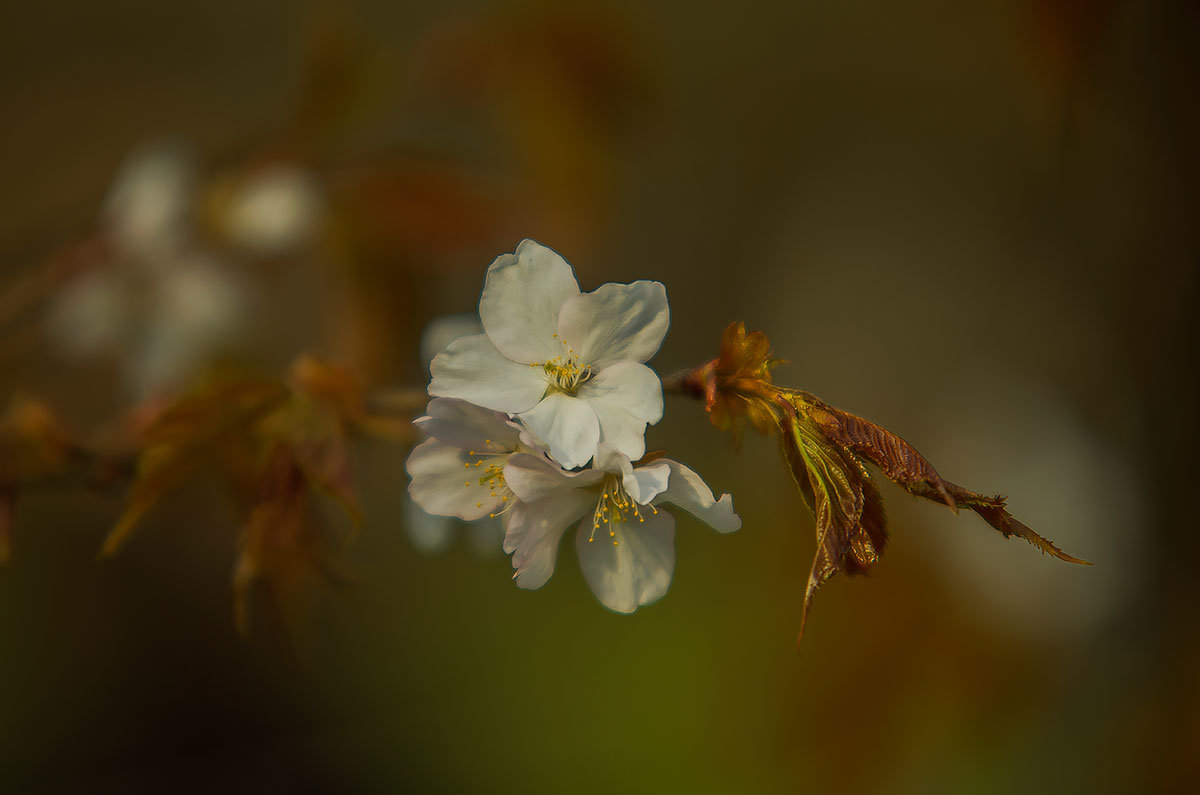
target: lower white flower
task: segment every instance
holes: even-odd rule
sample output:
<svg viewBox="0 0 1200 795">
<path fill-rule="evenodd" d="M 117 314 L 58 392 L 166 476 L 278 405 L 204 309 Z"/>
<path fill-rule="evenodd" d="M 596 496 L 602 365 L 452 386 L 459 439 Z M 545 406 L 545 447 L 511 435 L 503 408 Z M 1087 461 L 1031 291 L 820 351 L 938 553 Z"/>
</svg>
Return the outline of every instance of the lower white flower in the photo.
<svg viewBox="0 0 1200 795">
<path fill-rule="evenodd" d="M 607 608 L 627 614 L 664 596 L 674 573 L 674 517 L 656 507 L 664 503 L 676 504 L 722 533 L 736 531 L 742 524 L 727 493 L 718 500 L 697 473 L 673 460 L 659 459 L 635 469 L 627 457 L 608 444 L 599 445 L 592 469 L 569 473 L 543 456 L 517 454 L 510 457 L 504 470 L 506 486 L 516 499 L 508 518 L 504 550 L 511 554 L 517 585 L 531 590 L 541 587 L 553 573 L 560 539 L 569 524 L 583 517 L 575 536 L 581 568 L 590 588 Z"/>
<path fill-rule="evenodd" d="M 518 453 L 537 458 L 537 445 L 521 427 L 501 413 L 455 399 L 435 398 L 428 405 L 426 415 L 413 422 L 430 437 L 414 448 L 405 465 L 410 476 L 409 493 L 413 500 L 427 513 L 439 516 L 451 516 L 470 521 L 502 515 L 515 501 L 505 479 L 505 467 L 512 456 Z"/>
</svg>

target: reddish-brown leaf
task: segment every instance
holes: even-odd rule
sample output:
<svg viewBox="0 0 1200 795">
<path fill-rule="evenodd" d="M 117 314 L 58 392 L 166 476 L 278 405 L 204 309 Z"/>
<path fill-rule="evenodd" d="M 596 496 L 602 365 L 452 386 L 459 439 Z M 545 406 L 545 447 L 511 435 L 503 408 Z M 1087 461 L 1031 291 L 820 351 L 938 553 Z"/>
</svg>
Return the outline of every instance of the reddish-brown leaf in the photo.
<svg viewBox="0 0 1200 795">
<path fill-rule="evenodd" d="M 1005 508 L 1005 499 L 1000 496 L 990 497 L 970 491 L 942 478 L 931 464 L 910 444 L 899 436 L 876 424 L 855 415 L 829 406 L 811 394 L 797 391 L 790 393 L 830 439 L 874 463 L 886 476 L 916 496 L 946 505 L 957 512 L 960 507 L 970 508 L 1006 537 L 1014 535 L 1027 541 L 1042 551 L 1067 562 L 1083 564 L 1087 562 L 1069 555 L 1010 515 Z"/>
<path fill-rule="evenodd" d="M 878 560 L 887 542 L 886 519 L 881 496 L 862 463 L 852 452 L 831 442 L 811 419 L 788 402 L 780 400 L 778 431 L 784 458 L 793 479 L 816 519 L 817 547 L 806 587 L 800 634 L 801 639 L 814 596 L 819 587 L 838 573 L 866 574 Z"/>
<path fill-rule="evenodd" d="M 129 537 L 145 514 L 169 492 L 177 487 L 201 467 L 226 454 L 231 444 L 244 444 L 251 428 L 285 401 L 289 393 L 284 385 L 275 381 L 253 379 L 224 381 L 211 384 L 169 406 L 146 430 L 135 479 L 131 487 L 125 511 L 105 540 L 100 555 L 112 555 Z"/>
<path fill-rule="evenodd" d="M 778 433 L 785 464 L 816 521 L 817 547 L 805 590 L 801 637 L 816 590 L 839 572 L 858 574 L 867 573 L 883 553 L 888 538 L 884 505 L 866 467 L 867 461 L 912 494 L 955 509 L 970 508 L 1006 537 L 1016 536 L 1064 562 L 1089 564 L 1068 554 L 1008 513 L 1004 498 L 980 495 L 944 479 L 918 451 L 901 437 L 872 422 L 828 405 L 810 393 L 777 387 L 769 370 L 780 361 L 771 355 L 769 342 L 761 332 L 747 333 L 741 322 L 732 324 L 723 332 L 719 357 L 706 364 L 667 380 L 663 387 L 704 400 L 713 425 L 739 434 L 748 420 L 760 429 Z"/>
</svg>

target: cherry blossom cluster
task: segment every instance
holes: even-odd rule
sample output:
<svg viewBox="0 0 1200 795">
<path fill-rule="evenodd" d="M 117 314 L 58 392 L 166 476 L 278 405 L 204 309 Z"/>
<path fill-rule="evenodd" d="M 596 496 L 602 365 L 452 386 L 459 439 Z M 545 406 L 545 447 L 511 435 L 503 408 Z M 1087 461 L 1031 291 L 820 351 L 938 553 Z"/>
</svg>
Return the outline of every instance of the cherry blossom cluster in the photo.
<svg viewBox="0 0 1200 795">
<path fill-rule="evenodd" d="M 511 254 L 500 255 L 489 267 L 479 305 L 483 333 L 456 339 L 432 359 L 427 414 L 415 422 L 428 438 L 414 449 L 408 461 L 411 497 L 425 512 L 470 521 L 499 517 L 504 525 L 504 551 L 510 555 L 519 587 L 538 589 L 552 576 L 562 535 L 576 521 L 576 546 L 583 575 L 600 601 L 615 612 L 629 613 L 664 596 L 674 571 L 674 517 L 658 507 L 668 502 L 686 510 L 722 533 L 733 532 L 742 524 L 727 493 L 718 500 L 697 473 L 673 460 L 645 454 L 645 430 L 663 417 L 661 379 L 646 363 L 656 354 L 670 325 L 665 286 L 657 282 L 610 283 L 582 294 L 570 265 L 553 250 L 527 239 Z"/>
</svg>

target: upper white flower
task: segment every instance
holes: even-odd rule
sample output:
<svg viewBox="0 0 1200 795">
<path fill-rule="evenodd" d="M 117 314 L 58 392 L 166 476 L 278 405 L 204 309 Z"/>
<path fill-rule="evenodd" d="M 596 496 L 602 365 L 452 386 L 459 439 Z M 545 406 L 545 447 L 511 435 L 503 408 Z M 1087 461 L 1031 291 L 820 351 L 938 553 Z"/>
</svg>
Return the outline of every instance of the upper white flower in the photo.
<svg viewBox="0 0 1200 795">
<path fill-rule="evenodd" d="M 655 372 L 643 364 L 658 351 L 670 323 L 664 285 L 651 281 L 604 285 L 589 293 L 581 293 L 570 265 L 554 251 L 531 240 L 523 240 L 514 254 L 501 255 L 489 267 L 479 307 L 484 334 L 461 338 L 452 343 L 432 361 L 430 395 L 456 398 L 517 416 L 548 447 L 551 455 L 568 469 L 583 466 L 593 457 L 599 443 L 606 442 L 633 460 L 643 456 L 645 427 L 662 419 L 662 386 Z"/>
<path fill-rule="evenodd" d="M 505 551 L 512 554 L 516 582 L 522 588 L 539 589 L 553 573 L 560 539 L 567 526 L 583 516 L 576 533 L 576 546 L 585 580 L 603 604 L 616 612 L 629 613 L 662 597 L 670 586 L 675 562 L 673 516 L 654 507 L 666 502 L 680 506 L 722 533 L 738 530 L 742 524 L 727 493 L 718 500 L 696 472 L 670 459 L 659 459 L 637 469 L 613 446 L 601 443 L 592 469 L 567 473 L 542 456 L 513 454 L 504 468 L 505 485 L 515 499 L 508 517 Z"/>
</svg>

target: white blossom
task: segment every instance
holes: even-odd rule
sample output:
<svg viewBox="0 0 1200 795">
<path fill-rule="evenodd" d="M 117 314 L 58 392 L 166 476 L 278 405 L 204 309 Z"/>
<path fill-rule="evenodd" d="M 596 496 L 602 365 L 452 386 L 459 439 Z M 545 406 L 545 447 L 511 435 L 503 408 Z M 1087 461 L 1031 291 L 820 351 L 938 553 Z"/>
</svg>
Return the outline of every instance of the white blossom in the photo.
<svg viewBox="0 0 1200 795">
<path fill-rule="evenodd" d="M 505 466 L 513 455 L 520 453 L 537 457 L 537 443 L 518 425 L 503 414 L 458 400 L 439 398 L 429 402 L 426 415 L 416 420 L 415 424 L 430 437 L 414 448 L 407 462 L 407 470 L 410 476 L 409 493 L 414 502 L 430 515 L 455 517 L 467 522 L 496 516 L 506 511 L 514 499 L 504 476 Z"/>
<path fill-rule="evenodd" d="M 657 375 L 644 364 L 658 351 L 670 323 L 664 285 L 650 281 L 604 285 L 589 293 L 581 293 L 570 265 L 553 250 L 527 239 L 513 253 L 500 256 L 490 265 L 478 308 L 484 333 L 456 340 L 433 360 L 430 395 L 456 398 L 516 416 L 547 446 L 553 458 L 569 469 L 584 466 L 603 442 L 633 459 L 643 456 L 645 426 L 662 418 L 662 387 Z"/>
<path fill-rule="evenodd" d="M 405 527 L 414 546 L 429 555 L 445 552 L 464 529 L 469 548 L 481 557 L 495 555 L 501 552 L 504 529 L 501 517 L 477 519 L 466 523 L 453 517 L 437 515 L 426 511 L 409 496 L 406 500 Z M 440 317 L 430 322 L 423 333 L 420 343 L 421 356 L 426 368 L 437 353 L 459 337 L 480 333 L 482 329 L 477 315 L 473 313 Z M 489 410 L 477 409 L 486 420 L 496 413 Z M 441 401 L 457 403 L 448 399 L 437 399 L 430 404 L 442 405 Z M 507 418 L 501 415 L 504 426 L 508 425 Z M 433 411 L 441 413 L 441 409 L 435 406 Z M 424 418 L 417 423 L 429 421 Z M 507 432 L 507 426 L 501 433 Z"/>
<path fill-rule="evenodd" d="M 742 524 L 727 493 L 718 500 L 697 473 L 674 461 L 662 458 L 635 469 L 628 457 L 609 444 L 602 444 L 597 451 L 592 469 L 568 472 L 542 457 L 524 454 L 511 455 L 504 468 L 505 484 L 514 501 L 507 520 L 505 551 L 511 554 L 517 585 L 533 590 L 542 586 L 553 573 L 561 536 L 569 525 L 583 517 L 576 532 L 576 546 L 583 575 L 594 593 L 607 608 L 627 614 L 664 596 L 670 584 L 674 568 L 674 516 L 656 507 L 669 502 L 685 509 L 723 534 L 738 530 Z"/>
</svg>

